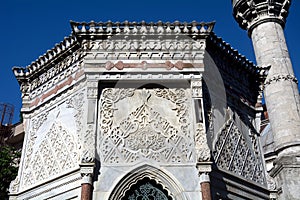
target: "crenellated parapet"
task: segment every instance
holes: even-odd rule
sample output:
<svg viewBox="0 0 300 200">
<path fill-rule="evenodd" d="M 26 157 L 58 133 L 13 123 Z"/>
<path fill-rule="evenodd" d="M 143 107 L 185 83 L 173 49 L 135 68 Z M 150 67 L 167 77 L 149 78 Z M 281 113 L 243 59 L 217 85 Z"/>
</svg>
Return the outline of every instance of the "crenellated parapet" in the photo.
<svg viewBox="0 0 300 200">
<path fill-rule="evenodd" d="M 172 23 L 168 22 L 165 23 L 161 21 L 155 22 L 157 23 L 152 22 L 148 23 L 144 21 L 138 22 L 130 22 L 126 21 L 122 22 L 110 22 L 112 21 L 104 22 L 93 22 L 95 21 L 87 22 L 77 22 L 71 21 L 72 31 L 77 35 L 82 35 L 80 36 L 89 35 L 110 35 L 117 34 L 121 33 L 130 35 L 134 34 L 135 35 L 141 34 L 142 35 L 150 34 L 154 35 L 157 34 L 163 35 L 161 34 L 182 34 L 194 36 L 199 35 L 207 35 L 213 31 L 214 26 L 215 22 L 204 23 L 206 22 L 198 22 L 194 21 L 189 23 L 187 22 L 182 22 L 176 21 Z"/>
<path fill-rule="evenodd" d="M 286 19 L 288 15 L 288 11 L 291 4 L 291 0 L 236 0 L 232 0 L 233 8 L 233 14 L 240 27 L 249 31 L 249 35 L 254 28 L 258 25 L 267 21 L 275 21 L 280 24 L 284 27 L 285 25 Z"/>
</svg>

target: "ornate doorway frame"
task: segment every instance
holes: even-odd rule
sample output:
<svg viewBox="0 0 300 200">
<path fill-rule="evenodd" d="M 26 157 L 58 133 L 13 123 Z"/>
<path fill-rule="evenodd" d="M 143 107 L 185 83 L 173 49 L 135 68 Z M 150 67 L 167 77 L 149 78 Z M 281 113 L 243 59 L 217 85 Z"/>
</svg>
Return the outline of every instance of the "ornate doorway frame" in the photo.
<svg viewBox="0 0 300 200">
<path fill-rule="evenodd" d="M 155 181 L 157 185 L 161 185 L 163 188 L 163 190 L 167 191 L 168 195 L 169 196 L 173 199 L 180 200 L 187 200 L 186 196 L 184 195 L 183 190 L 180 186 L 180 184 L 163 171 L 153 166 L 147 165 L 143 165 L 134 169 L 122 178 L 116 185 L 112 191 L 109 197 L 109 200 L 121 199 L 125 196 L 126 192 L 139 181 L 147 177 L 148 178 Z"/>
</svg>

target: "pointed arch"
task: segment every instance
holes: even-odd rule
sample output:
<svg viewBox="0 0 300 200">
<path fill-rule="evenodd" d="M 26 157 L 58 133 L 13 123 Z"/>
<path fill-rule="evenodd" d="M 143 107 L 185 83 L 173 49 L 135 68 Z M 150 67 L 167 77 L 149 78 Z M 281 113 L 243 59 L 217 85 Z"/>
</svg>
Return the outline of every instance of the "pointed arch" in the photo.
<svg viewBox="0 0 300 200">
<path fill-rule="evenodd" d="M 148 178 L 153 181 L 158 185 L 162 186 L 162 190 L 166 191 L 167 195 L 173 199 L 180 200 L 187 200 L 187 199 L 183 193 L 183 189 L 178 185 L 181 185 L 177 182 L 166 173 L 160 169 L 157 168 L 153 166 L 147 165 L 143 165 L 134 169 L 122 178 L 115 187 L 110 195 L 109 200 L 121 199 L 125 196 L 127 191 L 139 182 L 146 178 Z"/>
</svg>

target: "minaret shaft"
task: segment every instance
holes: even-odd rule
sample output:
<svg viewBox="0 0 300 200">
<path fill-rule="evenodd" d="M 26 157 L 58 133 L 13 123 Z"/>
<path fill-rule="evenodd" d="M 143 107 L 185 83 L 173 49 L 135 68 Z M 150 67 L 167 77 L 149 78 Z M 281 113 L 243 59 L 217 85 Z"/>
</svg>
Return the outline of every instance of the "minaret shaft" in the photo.
<svg viewBox="0 0 300 200">
<path fill-rule="evenodd" d="M 252 31 L 251 36 L 258 65 L 262 66 L 269 65 L 271 66 L 266 82 L 264 93 L 269 115 L 269 119 L 271 123 L 272 132 L 274 137 L 275 150 L 280 154 L 290 154 L 286 149 L 297 144 L 300 145 L 300 125 L 299 102 L 299 93 L 296 79 L 294 75 L 292 66 L 288 51 L 282 26 L 275 22 L 265 22 L 255 27 Z"/>
<path fill-rule="evenodd" d="M 300 112 L 298 84 L 294 74 L 285 39 L 283 28 L 285 24 L 289 8 L 291 4 L 291 0 L 232 0 L 234 17 L 239 24 L 241 28 L 246 29 L 252 40 L 256 57 L 257 64 L 261 66 L 271 66 L 269 73 L 264 86 L 264 92 L 274 143 L 274 152 L 272 152 L 276 157 L 273 163 L 273 167 L 269 173 L 275 180 L 277 193 L 279 200 L 288 199 L 299 199 L 300 177 Z"/>
</svg>

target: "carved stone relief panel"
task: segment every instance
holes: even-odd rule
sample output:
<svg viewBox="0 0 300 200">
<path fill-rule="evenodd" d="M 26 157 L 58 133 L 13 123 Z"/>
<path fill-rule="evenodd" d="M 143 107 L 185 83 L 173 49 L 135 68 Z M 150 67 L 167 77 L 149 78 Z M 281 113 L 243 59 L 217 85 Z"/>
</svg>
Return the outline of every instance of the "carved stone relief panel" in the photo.
<svg viewBox="0 0 300 200">
<path fill-rule="evenodd" d="M 24 163 L 21 175 L 21 179 L 20 183 L 21 189 L 25 189 L 60 175 L 61 174 L 79 166 L 81 142 L 80 134 L 82 127 L 81 120 L 82 122 L 84 94 L 82 93 L 78 93 L 70 97 L 61 103 L 54 106 L 31 118 L 28 124 L 28 134 L 24 156 Z"/>
<path fill-rule="evenodd" d="M 109 165 L 133 163 L 143 160 L 149 160 L 162 163 L 186 163 L 195 162 L 194 141 L 193 134 L 191 130 L 192 121 L 191 114 L 191 93 L 190 89 L 141 89 L 107 88 L 102 91 L 99 104 L 99 116 L 100 144 L 99 148 L 100 152 L 101 163 Z"/>
<path fill-rule="evenodd" d="M 218 134 L 214 144 L 213 154 L 215 162 L 219 168 L 232 172 L 249 180 L 253 180 L 254 181 L 261 184 L 266 184 L 265 179 L 262 162 L 260 161 L 262 160 L 257 144 L 257 139 L 254 134 L 250 132 L 250 130 L 246 133 L 241 131 L 239 127 L 237 126 L 236 121 L 231 118 L 230 117 Z"/>
</svg>

